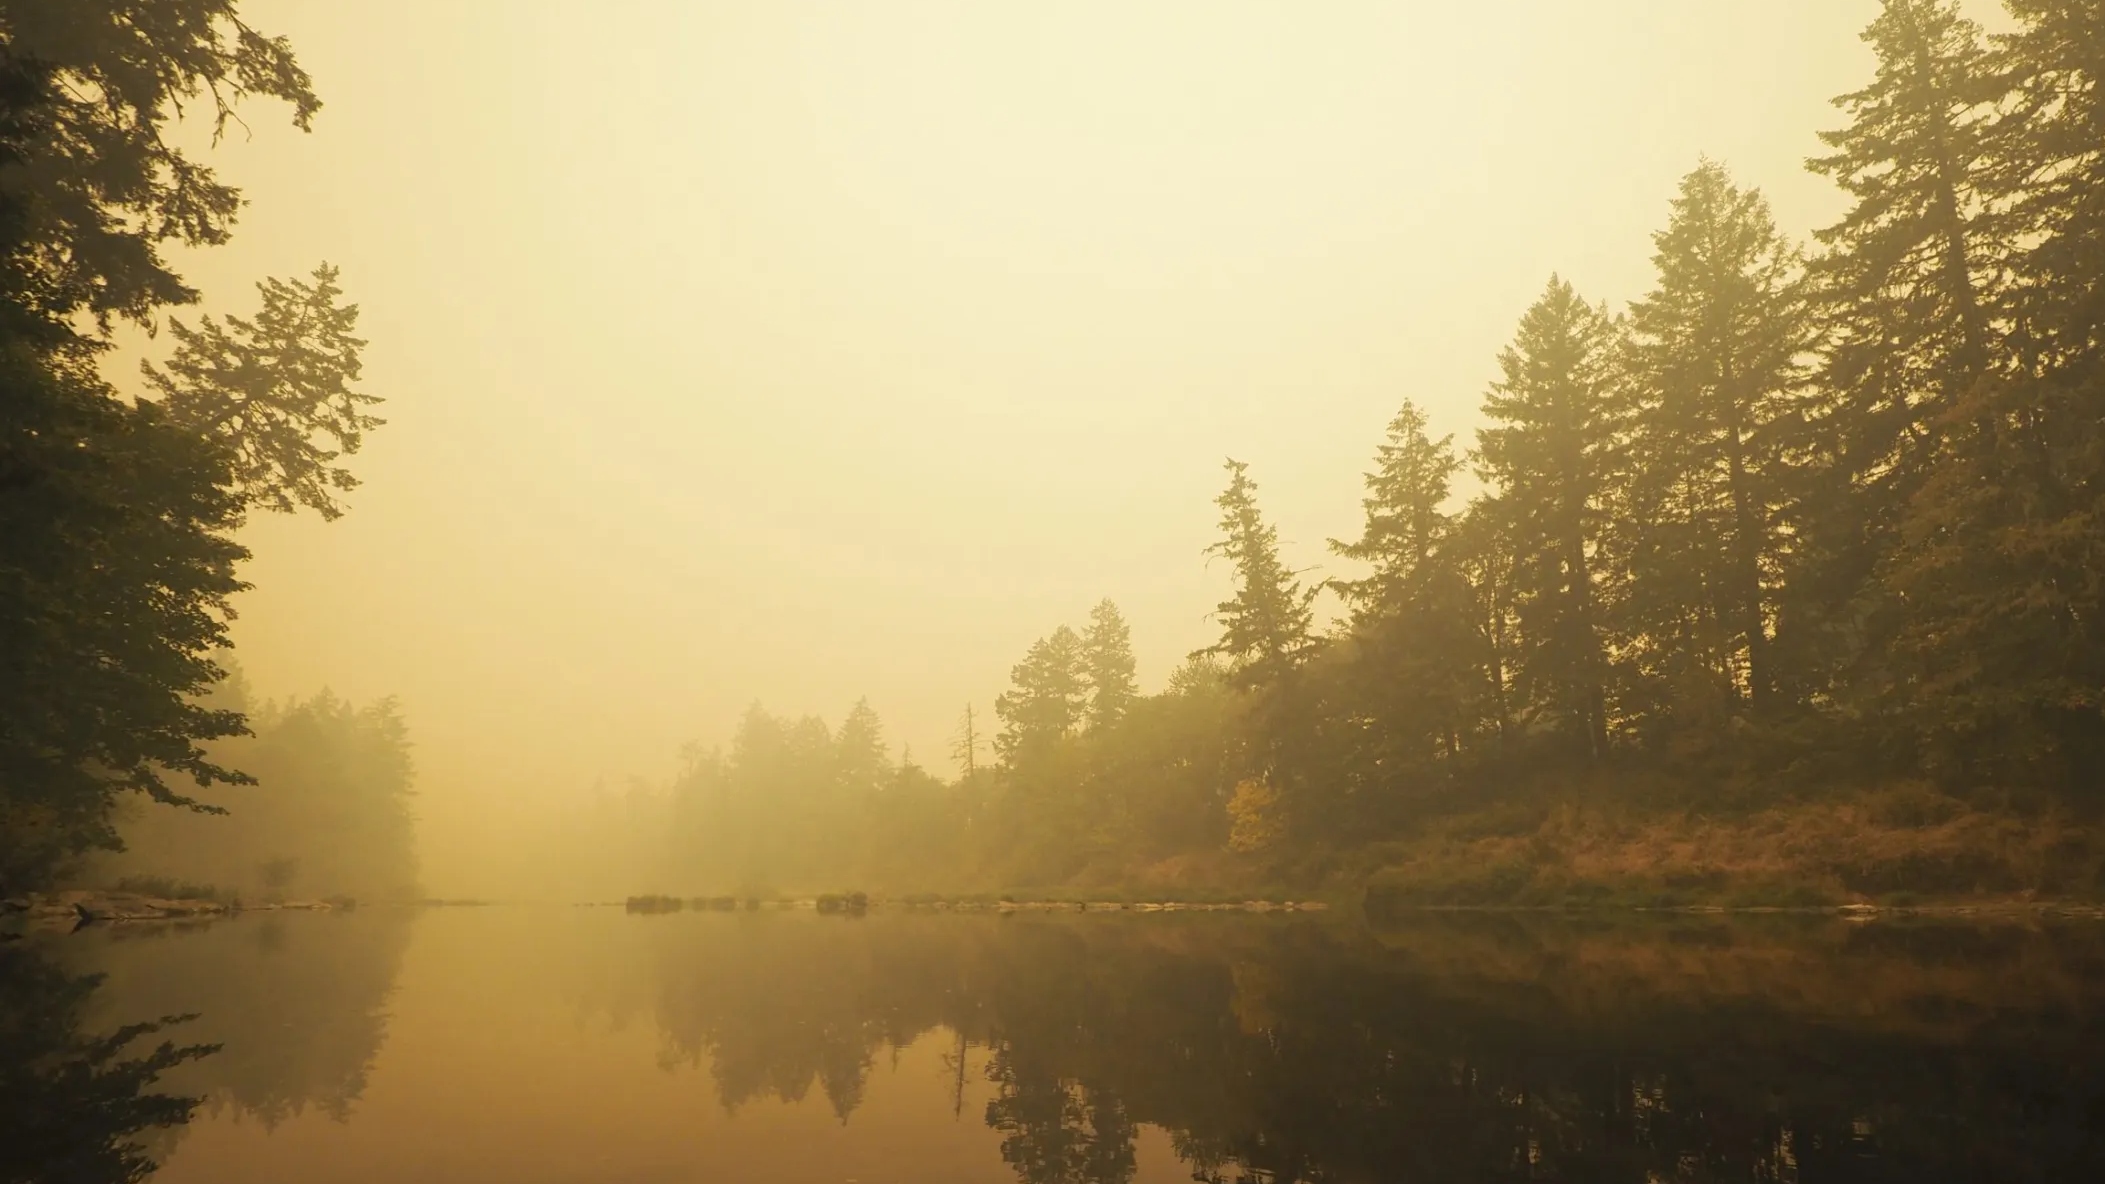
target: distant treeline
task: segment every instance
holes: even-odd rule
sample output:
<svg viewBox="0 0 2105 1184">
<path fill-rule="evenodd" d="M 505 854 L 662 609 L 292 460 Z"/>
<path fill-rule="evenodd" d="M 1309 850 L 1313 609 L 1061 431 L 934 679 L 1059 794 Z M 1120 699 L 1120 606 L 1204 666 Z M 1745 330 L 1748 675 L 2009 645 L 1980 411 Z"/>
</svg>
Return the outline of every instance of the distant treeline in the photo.
<svg viewBox="0 0 2105 1184">
<path fill-rule="evenodd" d="M 1367 473 L 1363 532 L 1331 549 L 1365 568 L 1362 578 L 1308 583 L 1281 551 L 1245 464 L 1230 460 L 1215 553 L 1234 569 L 1234 593 L 1216 611 L 1222 635 L 1156 695 L 1136 694 L 1124 624 L 1107 602 L 1080 634 L 1063 626 L 1032 647 L 997 703 L 992 765 L 979 764 L 978 718 L 967 714 L 956 781 L 883 761 L 875 717 L 862 705 L 840 727 L 749 712 L 726 753 L 696 756 L 666 805 L 668 874 L 701 871 L 728 884 L 923 883 L 983 876 L 1036 884 L 1213 851 L 1317 853 L 1409 833 L 1426 820 L 1556 784 L 1678 786 L 1675 808 L 1756 805 L 1913 781 L 2020 810 L 2091 811 L 2105 799 L 2105 288 L 2105 26 L 2090 3 L 2010 0 L 2018 31 L 1989 38 L 1949 0 L 1889 0 L 1865 34 L 1879 65 L 1866 88 L 1836 100 L 1847 120 L 1810 164 L 1855 202 L 1807 251 L 1779 231 L 1762 196 L 1707 160 L 1686 177 L 1655 240 L 1656 286 L 1619 313 L 1553 277 L 1500 356 L 1474 448 L 1463 451 L 1405 402 Z M 1318 630 L 1312 603 L 1327 588 L 1348 610 L 1335 628 Z M 1458 507 L 1454 482 L 1467 467 L 1482 490 Z"/>
<path fill-rule="evenodd" d="M 219 896 L 257 900 L 346 896 L 366 902 L 416 900 L 420 895 L 411 798 L 413 777 L 406 726 L 393 699 L 358 707 L 325 691 L 311 698 L 252 707 L 237 671 L 218 696 L 247 716 L 253 735 L 215 743 L 213 757 L 250 774 L 257 784 L 217 788 L 204 799 L 225 814 L 157 809 L 141 801 L 118 816 L 126 851 L 93 862 L 94 879 L 159 892 L 213 891 Z"/>
</svg>

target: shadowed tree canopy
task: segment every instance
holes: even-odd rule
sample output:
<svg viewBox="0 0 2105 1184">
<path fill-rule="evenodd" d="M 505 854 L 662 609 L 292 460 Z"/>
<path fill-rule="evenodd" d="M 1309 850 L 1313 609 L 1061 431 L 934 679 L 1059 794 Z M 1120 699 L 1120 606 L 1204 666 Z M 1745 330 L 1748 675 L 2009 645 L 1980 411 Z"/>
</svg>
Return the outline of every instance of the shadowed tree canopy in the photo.
<svg viewBox="0 0 2105 1184">
<path fill-rule="evenodd" d="M 106 326 L 112 316 L 144 321 L 160 306 L 192 302 L 198 296 L 161 258 L 165 243 L 206 246 L 225 242 L 242 201 L 239 192 L 170 142 L 168 123 L 191 110 L 203 110 L 221 135 L 247 100 L 265 96 L 290 104 L 294 124 L 305 130 L 321 105 L 287 41 L 254 31 L 236 16 L 236 0 L 9 0 L 0 4 L 0 259 L 4 259 L 1 298 L 17 330 L 59 335 L 67 319 L 83 312 Z"/>
<path fill-rule="evenodd" d="M 337 269 L 323 264 L 308 281 L 269 279 L 258 285 L 263 307 L 253 319 L 204 317 L 195 329 L 173 319 L 169 325 L 178 345 L 165 368 L 142 362 L 144 376 L 175 424 L 206 437 L 225 441 L 232 453 L 233 482 L 247 503 L 281 513 L 305 506 L 332 520 L 344 512 L 334 496 L 359 484 L 349 470 L 331 462 L 360 450 L 364 433 L 384 423 L 363 410 L 381 398 L 355 389 L 364 341 L 353 336 L 358 306 L 342 304 Z M 327 438 L 335 447 L 323 447 L 316 438 Z"/>
<path fill-rule="evenodd" d="M 174 122 L 201 109 L 218 135 L 257 97 L 281 99 L 304 130 L 320 106 L 288 45 L 244 25 L 230 0 L 5 0 L 0 3 L 0 524 L 0 890 L 40 882 L 68 856 L 117 843 L 108 812 L 130 790 L 166 803 L 195 804 L 170 786 L 244 780 L 211 760 L 203 744 L 244 730 L 239 712 L 201 705 L 223 672 L 210 656 L 224 645 L 243 549 L 230 537 L 251 507 L 310 507 L 331 518 L 342 511 L 333 496 L 356 483 L 335 461 L 380 422 L 363 412 L 376 398 L 354 390 L 361 346 L 332 268 L 306 281 L 264 283 L 261 313 L 175 328 L 177 347 L 165 370 L 148 369 L 149 398 L 127 401 L 94 368 L 115 318 L 151 324 L 157 310 L 197 299 L 161 255 L 166 245 L 211 246 L 227 240 L 241 195 L 175 145 Z"/>
</svg>

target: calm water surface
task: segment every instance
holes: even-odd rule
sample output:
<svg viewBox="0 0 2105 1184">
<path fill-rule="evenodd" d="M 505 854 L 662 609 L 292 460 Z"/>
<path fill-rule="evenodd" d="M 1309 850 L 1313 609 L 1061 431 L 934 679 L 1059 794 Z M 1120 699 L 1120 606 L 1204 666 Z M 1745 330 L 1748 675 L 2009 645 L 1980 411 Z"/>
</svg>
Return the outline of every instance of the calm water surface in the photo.
<svg viewBox="0 0 2105 1184">
<path fill-rule="evenodd" d="M 1697 1181 L 2105 1180 L 2105 927 L 1982 927 L 1777 919 L 1620 921 L 1442 915 L 1375 932 L 1336 916 L 876 914 L 857 920 L 788 912 L 631 916 L 614 909 L 521 908 L 246 916 L 197 928 L 112 928 L 0 945 L 0 1180 L 107 1181 L 156 1162 L 158 1182 L 507 1181 L 1091 1182 L 1476 1180 Z"/>
</svg>

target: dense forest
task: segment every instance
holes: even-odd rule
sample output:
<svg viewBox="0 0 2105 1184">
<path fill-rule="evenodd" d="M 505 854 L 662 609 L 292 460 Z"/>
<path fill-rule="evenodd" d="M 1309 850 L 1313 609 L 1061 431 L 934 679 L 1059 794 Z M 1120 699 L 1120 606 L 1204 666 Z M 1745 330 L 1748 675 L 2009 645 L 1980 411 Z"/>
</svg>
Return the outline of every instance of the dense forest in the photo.
<svg viewBox="0 0 2105 1184">
<path fill-rule="evenodd" d="M 354 802 L 281 804 L 279 797 L 327 792 L 363 759 L 382 780 L 355 792 L 400 801 L 402 725 L 387 709 L 353 719 L 324 699 L 285 708 L 253 746 L 223 743 L 253 733 L 244 706 L 224 694 L 229 623 L 247 551 L 235 535 L 252 513 L 310 511 L 333 520 L 358 481 L 342 462 L 380 422 L 359 383 L 363 344 L 334 267 L 322 265 L 305 278 L 262 281 L 254 314 L 176 318 L 169 311 L 202 298 L 169 264 L 170 248 L 207 248 L 227 241 L 244 199 L 173 136 L 186 111 L 218 140 L 259 100 L 279 100 L 305 130 L 321 106 L 288 43 L 242 24 L 231 0 L 170 0 L 150 5 L 0 3 L 0 896 L 47 885 L 93 852 L 120 849 L 118 821 L 144 804 L 224 815 L 210 792 L 256 785 L 254 818 L 228 831 L 184 833 L 184 867 L 217 850 L 241 880 L 260 863 L 302 858 L 313 874 L 333 839 L 312 832 L 351 824 Z M 143 362 L 136 396 L 120 391 L 103 372 L 122 322 L 166 332 L 172 344 L 159 362 Z M 382 811 L 356 823 L 401 831 L 386 882 L 408 885 L 406 816 Z M 363 743 L 384 752 L 340 759 L 330 772 L 293 772 L 329 748 Z M 278 849 L 295 814 L 308 818 L 298 852 Z M 233 853 L 237 834 L 267 839 L 273 846 Z"/>
<path fill-rule="evenodd" d="M 698 753 L 650 817 L 663 879 L 753 889 L 866 881 L 900 890 L 1076 884 L 1308 881 L 1401 860 L 1433 879 L 1401 888 L 1482 898 L 1564 891 L 1524 864 L 1600 864 L 1580 877 L 1676 891 L 1766 875 L 1765 891 L 2000 891 L 2097 892 L 2105 883 L 2092 817 L 2104 802 L 2105 422 L 2105 26 L 2091 4 L 2010 0 L 2017 31 L 1989 37 L 1949 0 L 1890 0 L 1864 34 L 1879 64 L 1808 167 L 1836 182 L 1853 204 L 1808 247 L 1780 231 L 1762 195 L 1710 160 L 1688 173 L 1655 236 L 1656 285 L 1619 311 L 1552 277 L 1499 356 L 1473 448 L 1433 434 L 1421 409 L 1404 402 L 1372 460 L 1360 537 L 1331 544 L 1362 576 L 1309 582 L 1263 515 L 1251 471 L 1231 459 L 1213 557 L 1233 575 L 1218 638 L 1152 696 L 1137 693 L 1126 626 L 1110 602 L 1031 646 L 988 720 L 966 710 L 953 781 L 884 760 L 875 716 L 860 704 L 838 728 L 751 711 L 724 753 Z M 1343 604 L 1334 626 L 1317 626 L 1323 594 Z"/>
<path fill-rule="evenodd" d="M 1377 872 L 1395 893 L 1451 899 L 1549 899 L 1580 891 L 1836 893 L 2101 891 L 2105 857 L 2093 820 L 2104 800 L 2105 418 L 2105 26 L 2076 0 L 2008 0 L 2013 31 L 1989 36 L 1948 0 L 1888 0 L 1864 34 L 1878 65 L 1808 165 L 1848 196 L 1847 214 L 1802 245 L 1780 230 L 1760 192 L 1709 160 L 1688 173 L 1655 235 L 1656 284 L 1618 310 L 1553 276 L 1501 352 L 1473 444 L 1435 433 L 1421 408 L 1404 402 L 1374 454 L 1359 537 L 1330 544 L 1357 577 L 1313 581 L 1264 516 L 1255 475 L 1231 459 L 1211 558 L 1232 578 L 1215 641 L 1150 695 L 1139 692 L 1126 624 L 1110 601 L 1029 647 L 989 717 L 965 710 L 951 777 L 889 756 L 876 715 L 860 704 L 838 726 L 751 710 L 724 751 L 695 751 L 669 791 L 631 794 L 594 840 L 629 874 L 723 891 L 1331 884 Z M 405 747 L 398 716 L 315 699 L 253 724 L 220 689 L 248 516 L 263 511 L 339 515 L 356 478 L 342 463 L 380 423 L 359 381 L 363 342 L 334 268 L 261 284 L 254 315 L 178 319 L 170 311 L 199 300 L 165 255 L 227 240 L 242 197 L 166 134 L 184 107 L 222 133 L 256 102 L 275 99 L 306 129 L 321 105 L 289 45 L 238 21 L 232 0 L 167 0 L 157 21 L 106 19 L 99 5 L 0 6 L 0 869 L 0 892 L 39 886 L 119 841 L 121 817 L 168 876 L 227 843 L 221 875 L 324 889 L 325 833 L 407 834 Z M 128 397 L 102 373 L 120 322 L 166 329 L 173 345 Z M 137 805 L 255 813 L 208 843 Z M 240 791 L 261 776 L 339 799 L 280 807 Z M 408 856 L 397 849 L 352 879 L 407 886 Z"/>
</svg>

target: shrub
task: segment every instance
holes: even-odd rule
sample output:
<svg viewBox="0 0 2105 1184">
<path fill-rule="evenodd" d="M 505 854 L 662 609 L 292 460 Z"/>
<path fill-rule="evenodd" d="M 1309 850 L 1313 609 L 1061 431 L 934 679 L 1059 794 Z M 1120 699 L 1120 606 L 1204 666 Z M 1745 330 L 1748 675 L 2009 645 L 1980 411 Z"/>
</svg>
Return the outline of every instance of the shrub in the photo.
<svg viewBox="0 0 2105 1184">
<path fill-rule="evenodd" d="M 217 887 L 180 881 L 169 877 L 135 875 L 120 879 L 115 886 L 116 890 L 154 898 L 174 900 L 223 901 L 222 893 Z"/>
</svg>

